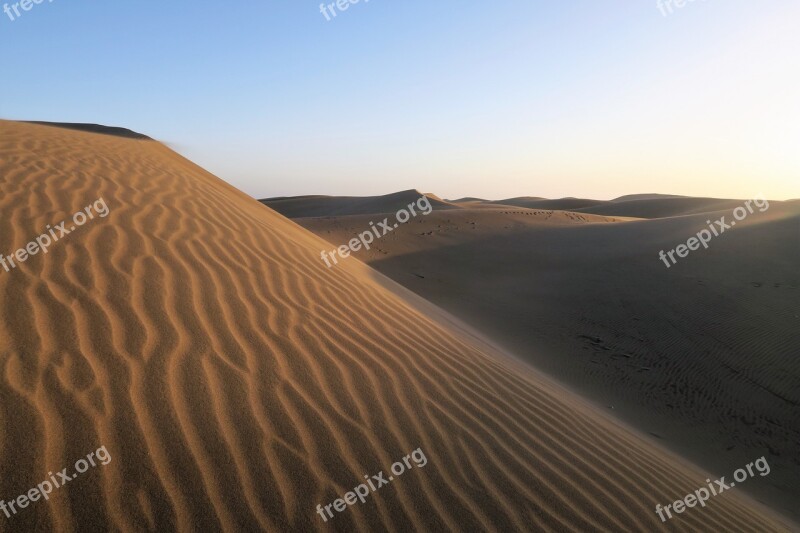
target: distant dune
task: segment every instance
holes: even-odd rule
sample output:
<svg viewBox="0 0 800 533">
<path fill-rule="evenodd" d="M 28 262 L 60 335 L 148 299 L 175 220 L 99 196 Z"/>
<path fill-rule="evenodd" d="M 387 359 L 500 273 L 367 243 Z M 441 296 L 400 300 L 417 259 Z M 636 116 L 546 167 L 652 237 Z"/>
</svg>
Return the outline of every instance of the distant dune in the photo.
<svg viewBox="0 0 800 533">
<path fill-rule="evenodd" d="M 595 206 L 604 203 L 600 201 L 574 198 L 566 198 L 553 200 L 541 198 L 526 197 L 514 198 L 491 202 L 492 204 L 513 206 L 534 209 L 565 210 L 575 210 L 586 207 Z"/>
<path fill-rule="evenodd" d="M 471 202 L 470 207 L 489 205 L 502 205 L 532 209 L 563 210 L 609 216 L 652 219 L 689 215 L 724 210 L 731 210 L 742 204 L 743 200 L 687 197 L 674 195 L 654 194 L 625 195 L 609 201 L 578 198 L 547 199 L 536 197 L 522 197 L 493 201 L 469 198 L 455 201 L 454 203 L 463 203 L 467 200 Z M 327 211 L 321 207 L 316 216 L 324 216 Z"/>
<path fill-rule="evenodd" d="M 449 202 L 457 204 L 463 203 L 480 202 L 487 202 L 489 201 L 484 199 L 473 197 L 465 197 L 460 199 L 452 200 L 448 200 Z"/>
<path fill-rule="evenodd" d="M 424 194 L 414 189 L 382 196 L 364 197 L 345 197 L 311 196 L 286 197 L 263 199 L 259 201 L 288 218 L 327 216 L 338 216 L 382 213 L 387 212 L 395 212 L 418 200 Z M 434 209 L 454 209 L 460 207 L 432 195 L 428 197 Z"/>
<path fill-rule="evenodd" d="M 11 253 L 42 231 L 102 196 L 111 213 L 89 223 L 11 272 L 0 272 L 0 469 L 0 497 L 8 502 L 102 444 L 114 460 L 89 471 L 0 524 L 2 531 L 305 531 L 452 530 L 651 531 L 663 527 L 654 510 L 655 503 L 668 503 L 701 485 L 709 474 L 689 466 L 484 342 L 464 326 L 355 260 L 329 270 L 319 259 L 319 250 L 328 244 L 157 143 L 56 127 L 0 121 L 0 250 Z M 785 531 L 788 526 L 741 493 L 733 493 L 698 512 L 686 512 L 665 526 L 670 530 Z M 427 455 L 427 466 L 409 471 L 324 524 L 316 511 L 418 447 Z"/>
<path fill-rule="evenodd" d="M 494 201 L 471 197 L 450 201 L 441 199 L 434 194 L 426 193 L 435 209 L 502 207 L 503 206 L 539 210 L 568 211 L 615 217 L 652 219 L 691 215 L 733 209 L 742 204 L 742 200 L 732 199 L 696 198 L 672 195 L 652 194 L 627 195 L 609 201 L 578 198 L 547 199 L 538 197 L 520 197 Z M 322 196 L 277 197 L 259 201 L 290 218 L 305 218 L 372 214 L 396 212 L 424 194 L 415 189 L 381 196 L 361 197 Z"/>
<path fill-rule="evenodd" d="M 744 200 L 704 198 L 670 197 L 666 198 L 619 199 L 604 203 L 577 209 L 581 212 L 614 216 L 620 216 L 651 219 L 693 215 L 721 211 L 731 211 L 742 204 Z"/>
<path fill-rule="evenodd" d="M 652 193 L 648 193 L 644 194 L 633 194 L 621 196 L 610 201 L 613 202 L 635 201 L 642 200 L 657 200 L 670 199 L 691 198 L 686 196 Z"/>
<path fill-rule="evenodd" d="M 434 212 L 405 224 L 357 257 L 509 347 L 512 352 L 592 398 L 638 428 L 716 472 L 725 472 L 766 453 L 776 465 L 769 477 L 744 488 L 796 518 L 800 491 L 800 459 L 796 453 L 800 442 L 800 319 L 797 304 L 800 293 L 800 203 L 772 202 L 768 211 L 756 214 L 669 269 L 658 258 L 659 250 L 671 250 L 723 215 L 731 221 L 731 210 L 742 201 L 708 199 L 650 198 L 610 201 L 594 209 L 604 215 L 498 206 Z M 343 243 L 369 223 L 370 216 L 303 219 L 301 224 L 333 243 Z M 713 211 L 690 215 L 705 208 Z"/>
</svg>

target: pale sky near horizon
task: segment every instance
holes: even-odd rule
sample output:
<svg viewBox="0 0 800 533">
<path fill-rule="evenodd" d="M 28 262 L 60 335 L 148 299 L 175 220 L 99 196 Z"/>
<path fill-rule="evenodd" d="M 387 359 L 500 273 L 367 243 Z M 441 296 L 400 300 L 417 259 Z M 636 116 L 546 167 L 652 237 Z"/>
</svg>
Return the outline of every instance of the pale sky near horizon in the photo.
<svg viewBox="0 0 800 533">
<path fill-rule="evenodd" d="M 447 198 L 474 196 L 495 199 L 520 196 L 611 198 L 627 194 L 657 193 L 736 198 L 800 199 L 800 4 L 795 0 L 695 0 L 663 17 L 656 0 L 456 2 L 362 0 L 329 22 L 320 12 L 319 1 L 265 2 L 176 1 L 161 3 L 46 0 L 13 19 L 0 11 L 3 94 L 0 100 L 0 118 L 95 123 L 126 127 L 157 138 L 233 185 L 256 197 L 310 194 L 371 195 L 415 188 Z"/>
</svg>

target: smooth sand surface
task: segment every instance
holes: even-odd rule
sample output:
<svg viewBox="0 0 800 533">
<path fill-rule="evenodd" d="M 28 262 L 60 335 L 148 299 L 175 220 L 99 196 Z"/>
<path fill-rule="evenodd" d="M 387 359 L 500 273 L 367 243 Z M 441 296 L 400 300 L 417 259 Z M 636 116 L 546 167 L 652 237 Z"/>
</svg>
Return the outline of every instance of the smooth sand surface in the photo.
<svg viewBox="0 0 800 533">
<path fill-rule="evenodd" d="M 9 253 L 101 196 L 111 213 L 84 226 L 13 271 L 0 274 L 0 498 L 8 501 L 103 445 L 114 460 L 90 471 L 9 519 L 0 516 L 1 531 L 383 531 L 658 531 L 786 531 L 767 510 L 735 491 L 718 496 L 705 509 L 690 509 L 663 527 L 653 509 L 703 486 L 707 475 L 629 431 L 529 369 L 388 290 L 380 275 L 356 260 L 329 270 L 318 256 L 327 243 L 156 142 L 39 125 L 0 121 L 0 252 Z M 419 446 L 429 464 L 406 473 L 325 524 L 315 511 Z"/>
<path fill-rule="evenodd" d="M 415 218 L 374 244 L 374 248 L 354 255 L 425 298 L 445 308 L 515 353 L 676 451 L 721 475 L 764 455 L 773 466 L 771 474 L 747 485 L 744 489 L 796 519 L 800 490 L 800 321 L 800 203 L 773 202 L 765 213 L 756 212 L 736 227 L 668 269 L 658 258 L 659 250 L 670 250 L 707 226 L 706 219 L 732 218 L 730 211 L 647 220 L 496 206 L 437 213 Z M 298 218 L 298 222 L 334 243 L 344 243 L 375 217 Z M 702 199 L 675 199 L 674 209 L 684 212 L 706 201 Z M 672 199 L 637 198 L 621 202 L 661 203 Z"/>
</svg>

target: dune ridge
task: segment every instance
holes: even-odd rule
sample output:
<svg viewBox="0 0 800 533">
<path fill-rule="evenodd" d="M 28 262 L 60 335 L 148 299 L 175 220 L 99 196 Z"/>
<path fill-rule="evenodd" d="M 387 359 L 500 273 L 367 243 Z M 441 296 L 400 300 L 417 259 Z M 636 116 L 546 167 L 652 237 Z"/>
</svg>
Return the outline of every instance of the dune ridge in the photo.
<svg viewBox="0 0 800 533">
<path fill-rule="evenodd" d="M 0 251 L 10 252 L 96 198 L 105 198 L 110 216 L 86 226 L 13 272 L 0 275 L 0 498 L 10 499 L 103 444 L 114 459 L 7 520 L 0 516 L 1 531 L 258 531 L 360 530 L 637 531 L 663 527 L 654 512 L 654 503 L 668 503 L 703 485 L 706 474 L 642 439 L 501 353 L 418 311 L 375 280 L 375 271 L 354 260 L 330 270 L 318 260 L 325 242 L 156 142 L 0 120 Z M 668 530 L 785 531 L 788 525 L 753 501 L 733 492 L 665 524 Z M 426 468 L 409 474 L 324 525 L 314 510 L 419 446 L 429 458 Z"/>
</svg>

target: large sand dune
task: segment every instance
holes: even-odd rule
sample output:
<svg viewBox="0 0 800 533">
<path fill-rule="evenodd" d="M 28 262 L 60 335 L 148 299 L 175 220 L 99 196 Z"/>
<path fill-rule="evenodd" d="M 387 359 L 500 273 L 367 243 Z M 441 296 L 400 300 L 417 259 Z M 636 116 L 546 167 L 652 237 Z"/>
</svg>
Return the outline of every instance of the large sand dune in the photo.
<svg viewBox="0 0 800 533">
<path fill-rule="evenodd" d="M 0 136 L 0 251 L 7 254 L 102 196 L 111 214 L 90 222 L 11 272 L 0 273 L 0 498 L 9 501 L 102 445 L 114 458 L 8 519 L 0 515 L 2 531 L 283 531 L 336 530 L 653 531 L 663 526 L 653 510 L 700 487 L 709 475 L 661 450 L 433 311 L 366 266 L 354 260 L 330 270 L 318 258 L 327 243 L 153 141 L 46 126 L 1 121 Z M 726 492 L 703 509 L 690 509 L 664 526 L 670 531 L 781 531 L 789 528 L 740 492 Z M 429 464 L 404 475 L 324 524 L 315 510 L 416 448 L 423 449 Z"/>
<path fill-rule="evenodd" d="M 773 202 L 764 214 L 758 211 L 738 226 L 668 269 L 658 258 L 659 250 L 670 250 L 705 227 L 707 219 L 732 218 L 729 210 L 650 220 L 496 206 L 437 212 L 413 219 L 356 256 L 419 294 L 452 312 L 531 363 L 590 397 L 665 444 L 714 471 L 723 472 L 752 457 L 767 454 L 777 466 L 767 479 L 747 486 L 747 490 L 797 518 L 800 498 L 800 335 L 800 318 L 797 306 L 800 283 L 800 203 Z M 334 243 L 345 242 L 375 217 L 298 218 L 298 222 Z M 673 207 L 684 211 L 707 201 L 677 198 Z M 621 203 L 652 202 L 655 210 L 663 209 L 664 198 L 634 198 Z"/>
</svg>

